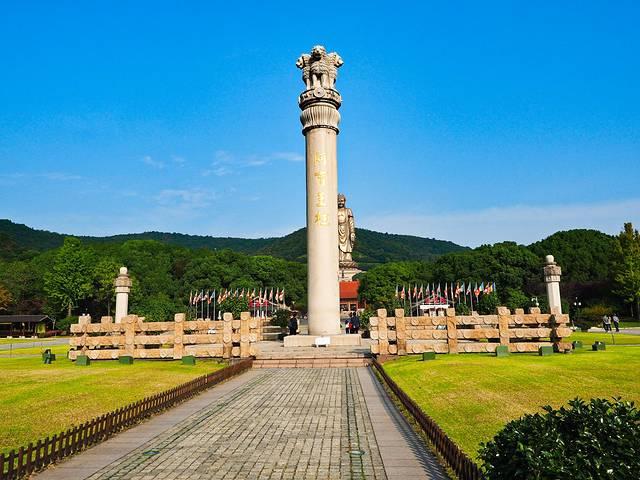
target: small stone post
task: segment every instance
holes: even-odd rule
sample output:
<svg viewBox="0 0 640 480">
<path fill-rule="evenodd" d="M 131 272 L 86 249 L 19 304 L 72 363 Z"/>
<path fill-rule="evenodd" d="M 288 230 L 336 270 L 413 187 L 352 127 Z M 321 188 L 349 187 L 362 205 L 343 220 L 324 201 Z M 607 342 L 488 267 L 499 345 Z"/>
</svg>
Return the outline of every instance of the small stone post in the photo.
<svg viewBox="0 0 640 480">
<path fill-rule="evenodd" d="M 115 323 L 120 323 L 123 318 L 128 315 L 128 298 L 131 288 L 132 282 L 128 274 L 128 271 L 126 267 L 120 267 L 119 273 L 114 282 L 116 296 L 116 300 Z"/>
<path fill-rule="evenodd" d="M 547 255 L 545 259 L 544 278 L 546 285 L 550 313 L 562 313 L 561 308 L 560 288 L 559 287 L 561 275 L 561 268 L 556 263 L 553 255 Z"/>
</svg>

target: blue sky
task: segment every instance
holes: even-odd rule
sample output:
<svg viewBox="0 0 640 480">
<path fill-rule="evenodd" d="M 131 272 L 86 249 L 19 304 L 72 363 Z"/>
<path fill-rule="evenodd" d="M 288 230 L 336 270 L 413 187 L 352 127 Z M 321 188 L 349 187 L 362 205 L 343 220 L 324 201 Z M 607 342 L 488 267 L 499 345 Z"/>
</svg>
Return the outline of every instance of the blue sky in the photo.
<svg viewBox="0 0 640 480">
<path fill-rule="evenodd" d="M 302 2 L 4 2 L 0 7 L 0 39 L 3 73 L 0 77 L 0 217 L 64 233 L 100 235 L 155 230 L 222 236 L 267 236 L 287 234 L 305 223 L 304 139 L 300 132 L 297 96 L 304 88 L 294 60 L 319 42 L 345 59 L 337 84 L 343 100 L 339 153 L 339 184 L 362 227 L 445 239 L 472 246 L 504 240 L 530 243 L 561 229 L 589 227 L 615 234 L 626 220 L 640 225 L 640 2 L 591 2 L 332 2 L 318 8 Z"/>
</svg>

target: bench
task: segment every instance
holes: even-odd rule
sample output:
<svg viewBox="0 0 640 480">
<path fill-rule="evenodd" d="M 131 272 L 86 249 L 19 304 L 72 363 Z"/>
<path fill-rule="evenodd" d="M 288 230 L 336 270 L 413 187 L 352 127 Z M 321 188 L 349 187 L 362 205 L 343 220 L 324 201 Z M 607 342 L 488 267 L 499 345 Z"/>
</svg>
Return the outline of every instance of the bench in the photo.
<svg viewBox="0 0 640 480">
<path fill-rule="evenodd" d="M 330 337 L 319 337 L 315 338 L 315 347 L 318 347 L 323 346 L 328 347 L 330 344 Z"/>
</svg>

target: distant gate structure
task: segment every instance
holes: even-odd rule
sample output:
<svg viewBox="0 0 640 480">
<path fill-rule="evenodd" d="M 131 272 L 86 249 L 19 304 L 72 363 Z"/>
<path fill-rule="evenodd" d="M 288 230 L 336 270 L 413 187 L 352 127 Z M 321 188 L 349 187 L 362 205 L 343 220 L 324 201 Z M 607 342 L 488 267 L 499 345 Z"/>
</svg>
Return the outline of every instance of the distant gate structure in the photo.
<svg viewBox="0 0 640 480">
<path fill-rule="evenodd" d="M 416 354 L 431 351 L 438 353 L 469 353 L 494 352 L 497 347 L 503 345 L 508 347 L 510 352 L 535 352 L 542 346 L 553 346 L 556 351 L 570 350 L 572 344 L 562 341 L 572 333 L 568 326 L 569 316 L 556 309 L 550 314 L 542 314 L 539 308 L 531 308 L 526 315 L 523 309 L 516 309 L 513 315 L 507 307 L 498 307 L 495 315 L 457 315 L 454 308 L 448 308 L 445 316 L 429 317 L 431 316 L 405 317 L 404 309 L 395 309 L 395 317 L 388 317 L 385 309 L 377 310 L 377 317 L 370 317 L 370 329 L 371 339 L 375 341 L 371 346 L 371 352 L 375 354 L 392 355 Z"/>
<path fill-rule="evenodd" d="M 255 344 L 262 339 L 263 324 L 268 320 L 251 317 L 250 312 L 242 312 L 239 320 L 234 320 L 231 313 L 225 313 L 222 320 L 197 320 L 187 321 L 184 313 L 176 314 L 173 322 L 145 322 L 143 318 L 133 315 L 126 315 L 120 323 L 114 323 L 112 317 L 102 317 L 100 323 L 91 323 L 91 316 L 80 316 L 78 324 L 71 325 L 70 347 L 69 358 L 75 360 L 78 355 L 86 355 L 92 360 L 107 359 L 116 359 L 123 355 L 141 359 L 179 359 L 185 356 L 229 358 L 247 358 L 256 354 Z"/>
</svg>

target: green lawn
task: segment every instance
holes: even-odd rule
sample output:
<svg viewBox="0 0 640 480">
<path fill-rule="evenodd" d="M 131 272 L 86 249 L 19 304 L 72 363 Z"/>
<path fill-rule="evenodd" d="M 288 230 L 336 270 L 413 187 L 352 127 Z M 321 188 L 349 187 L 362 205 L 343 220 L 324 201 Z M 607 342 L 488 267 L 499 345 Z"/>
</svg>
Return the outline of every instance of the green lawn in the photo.
<svg viewBox="0 0 640 480">
<path fill-rule="evenodd" d="M 46 343 L 48 339 L 36 338 L 0 338 L 0 345 L 9 344 L 13 343 L 16 344 L 28 342 L 39 342 Z M 64 337 L 54 337 L 57 338 L 66 338 Z M 51 336 L 50 339 L 54 339 Z"/>
<path fill-rule="evenodd" d="M 566 341 L 573 341 L 578 340 L 582 341 L 585 347 L 592 345 L 596 341 L 601 341 L 608 345 L 613 345 L 615 339 L 615 344 L 626 345 L 640 345 L 640 335 L 627 334 L 613 332 L 613 340 L 611 333 L 603 333 L 574 332 Z"/>
<path fill-rule="evenodd" d="M 531 354 L 513 354 L 506 358 L 498 358 L 483 354 L 437 355 L 437 360 L 422 362 L 415 356 L 407 356 L 384 364 L 385 371 L 470 455 L 475 458 L 480 442 L 487 442 L 508 421 L 519 417 L 523 414 L 539 411 L 542 405 L 550 404 L 556 407 L 577 396 L 585 398 L 619 396 L 640 402 L 640 347 L 607 346 L 607 351 L 593 352 L 586 348 L 571 354 L 556 354 L 547 358 Z"/>
<path fill-rule="evenodd" d="M 16 358 L 0 357 L 0 369 L 3 378 L 0 396 L 0 452 L 5 452 L 68 428 L 132 402 L 162 391 L 224 366 L 214 360 L 199 360 L 195 366 L 183 366 L 180 361 L 170 361 L 136 360 L 132 366 L 121 365 L 116 361 L 93 361 L 89 367 L 79 367 L 64 357 L 68 346 L 55 346 L 52 350 L 60 355 L 52 365 L 44 365 L 40 358 Z M 33 353 L 39 353 L 41 349 L 21 349 Z"/>
</svg>

